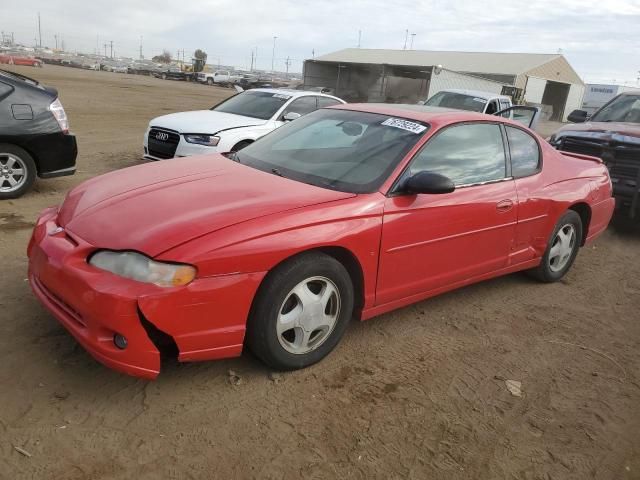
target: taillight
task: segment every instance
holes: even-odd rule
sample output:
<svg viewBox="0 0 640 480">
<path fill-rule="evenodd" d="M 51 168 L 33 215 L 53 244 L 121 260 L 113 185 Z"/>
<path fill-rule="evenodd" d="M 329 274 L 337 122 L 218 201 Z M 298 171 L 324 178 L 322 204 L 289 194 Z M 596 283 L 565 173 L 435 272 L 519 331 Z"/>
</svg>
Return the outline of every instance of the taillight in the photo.
<svg viewBox="0 0 640 480">
<path fill-rule="evenodd" d="M 67 116 L 65 111 L 59 99 L 57 97 L 56 100 L 50 104 L 49 109 L 55 118 L 59 125 L 63 133 L 68 133 L 69 129 L 69 124 Z"/>
</svg>

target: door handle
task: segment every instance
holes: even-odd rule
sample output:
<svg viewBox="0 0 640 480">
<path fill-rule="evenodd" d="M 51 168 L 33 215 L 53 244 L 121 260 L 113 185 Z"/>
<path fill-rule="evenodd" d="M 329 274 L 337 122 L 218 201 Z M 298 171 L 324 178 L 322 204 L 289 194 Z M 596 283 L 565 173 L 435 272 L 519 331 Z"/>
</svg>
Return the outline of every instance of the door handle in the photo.
<svg viewBox="0 0 640 480">
<path fill-rule="evenodd" d="M 497 211 L 501 213 L 506 212 L 512 209 L 514 205 L 513 201 L 508 199 L 506 199 L 497 203 L 496 207 Z"/>
</svg>

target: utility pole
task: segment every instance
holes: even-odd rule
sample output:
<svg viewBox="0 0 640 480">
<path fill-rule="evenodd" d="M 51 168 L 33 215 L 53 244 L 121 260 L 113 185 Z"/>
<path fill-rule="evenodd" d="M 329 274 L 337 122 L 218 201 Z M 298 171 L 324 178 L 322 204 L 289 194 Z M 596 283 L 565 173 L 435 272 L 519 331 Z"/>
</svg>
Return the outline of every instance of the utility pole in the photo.
<svg viewBox="0 0 640 480">
<path fill-rule="evenodd" d="M 56 34 L 54 34 L 55 42 L 55 47 L 57 51 L 58 48 L 58 35 Z"/>
<path fill-rule="evenodd" d="M 272 59 L 272 66 L 271 70 L 272 74 L 272 79 L 273 81 L 274 71 L 275 51 L 275 48 L 277 36 L 274 36 L 273 39 Z"/>
<path fill-rule="evenodd" d="M 286 72 L 288 78 L 288 76 L 289 68 L 291 64 L 291 61 L 289 56 L 288 56 L 285 63 L 286 67 Z"/>
<path fill-rule="evenodd" d="M 316 58 L 315 57 L 315 49 L 312 49 L 312 59 Z"/>
<path fill-rule="evenodd" d="M 139 57 L 140 60 L 144 59 L 143 58 L 143 52 L 142 54 L 143 48 L 143 37 L 141 34 L 140 39 Z"/>
<path fill-rule="evenodd" d="M 409 32 L 408 29 L 406 29 L 405 34 L 405 38 L 404 45 L 403 49 L 406 50 L 407 48 L 407 44 Z"/>
<path fill-rule="evenodd" d="M 250 72 L 253 72 L 254 64 L 254 51 L 252 48 L 251 53 L 251 59 L 250 68 Z"/>
<path fill-rule="evenodd" d="M 413 49 L 414 39 L 416 35 L 416 33 L 412 33 L 411 35 L 410 50 L 412 50 Z"/>
<path fill-rule="evenodd" d="M 106 42 L 104 45 L 104 57 L 107 58 L 107 48 L 108 44 Z"/>
<path fill-rule="evenodd" d="M 42 42 L 41 27 L 40 12 L 38 12 L 38 22 L 39 40 L 39 45 L 41 49 L 42 47 Z"/>
<path fill-rule="evenodd" d="M 111 40 L 110 43 L 110 51 L 111 57 L 113 60 L 113 40 Z"/>
<path fill-rule="evenodd" d="M 360 29 L 358 32 L 358 43 L 357 48 L 361 48 L 361 33 L 362 33 Z"/>
</svg>

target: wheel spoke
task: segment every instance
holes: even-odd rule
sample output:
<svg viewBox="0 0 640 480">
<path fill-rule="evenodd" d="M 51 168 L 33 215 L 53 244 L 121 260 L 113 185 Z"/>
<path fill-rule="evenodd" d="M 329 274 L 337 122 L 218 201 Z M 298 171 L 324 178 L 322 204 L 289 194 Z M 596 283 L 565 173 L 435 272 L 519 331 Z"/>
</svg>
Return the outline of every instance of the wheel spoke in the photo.
<svg viewBox="0 0 640 480">
<path fill-rule="evenodd" d="M 299 325 L 299 320 L 303 310 L 302 305 L 298 302 L 293 309 L 284 314 L 280 313 L 278 317 L 277 324 L 277 331 L 279 335 Z"/>
<path fill-rule="evenodd" d="M 323 311 L 326 312 L 328 304 L 332 299 L 336 293 L 336 288 L 332 284 L 326 283 L 323 288 L 319 295 L 321 303 L 323 307 Z"/>
<path fill-rule="evenodd" d="M 8 168 L 12 168 L 15 163 L 15 159 L 13 157 L 9 156 L 8 158 L 7 156 L 7 160 L 4 165 L 4 166 Z"/>
<path fill-rule="evenodd" d="M 549 255 L 549 259 L 551 260 L 561 255 L 562 248 L 561 243 L 562 242 L 557 242 L 550 250 Z"/>
<path fill-rule="evenodd" d="M 6 180 L 10 185 L 10 187 L 14 187 L 16 186 L 18 182 L 13 176 L 9 176 Z"/>
<path fill-rule="evenodd" d="M 299 301 L 302 305 L 303 310 L 307 305 L 311 304 L 317 300 L 316 295 L 315 296 L 311 290 L 309 290 L 308 283 L 302 283 L 294 288 L 293 293 L 298 297 Z"/>
<path fill-rule="evenodd" d="M 19 176 L 24 175 L 24 170 L 21 168 L 14 168 L 12 172 L 14 173 L 12 173 L 15 177 L 16 175 Z"/>
</svg>

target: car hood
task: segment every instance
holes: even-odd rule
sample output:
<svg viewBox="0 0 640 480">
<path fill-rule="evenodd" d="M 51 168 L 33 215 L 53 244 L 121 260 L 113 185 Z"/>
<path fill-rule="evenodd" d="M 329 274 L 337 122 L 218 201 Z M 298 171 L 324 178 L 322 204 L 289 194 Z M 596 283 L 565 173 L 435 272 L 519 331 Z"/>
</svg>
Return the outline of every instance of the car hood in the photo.
<svg viewBox="0 0 640 480">
<path fill-rule="evenodd" d="M 569 136 L 587 138 L 593 138 L 602 139 L 610 141 L 617 141 L 625 143 L 636 143 L 640 144 L 640 124 L 635 123 L 617 122 L 587 122 L 580 124 L 569 124 L 564 126 L 554 133 L 554 138 L 559 139 L 564 136 Z"/>
<path fill-rule="evenodd" d="M 109 173 L 85 182 L 70 192 L 59 212 L 58 223 L 68 232 L 99 248 L 118 250 L 137 250 L 153 257 L 190 240 L 235 224 L 289 210 L 351 197 L 355 194 L 328 190 L 281 177 L 242 165 L 217 154 L 136 166 Z"/>
<path fill-rule="evenodd" d="M 180 133 L 199 133 L 214 134 L 222 130 L 226 130 L 240 127 L 261 125 L 266 124 L 265 120 L 233 114 L 208 110 L 200 110 L 169 114 L 155 118 L 150 122 L 150 126 L 160 127 L 176 131 Z"/>
</svg>

